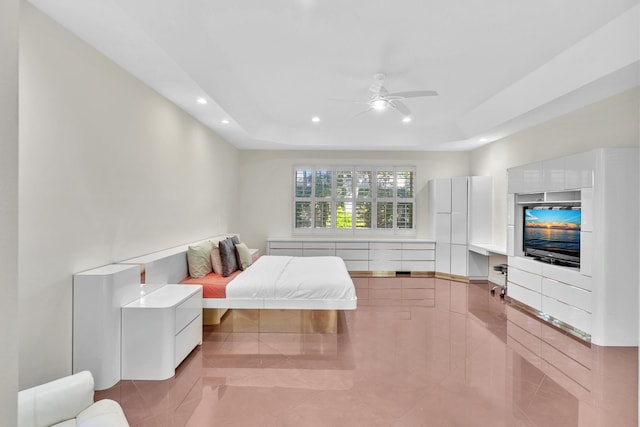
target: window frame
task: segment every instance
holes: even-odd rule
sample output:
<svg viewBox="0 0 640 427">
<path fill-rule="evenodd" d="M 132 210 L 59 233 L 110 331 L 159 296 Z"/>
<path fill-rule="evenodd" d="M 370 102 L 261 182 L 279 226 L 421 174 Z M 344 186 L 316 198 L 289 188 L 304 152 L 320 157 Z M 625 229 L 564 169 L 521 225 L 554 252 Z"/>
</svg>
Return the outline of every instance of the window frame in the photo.
<svg viewBox="0 0 640 427">
<path fill-rule="evenodd" d="M 375 166 L 367 165 L 328 165 L 324 164 L 314 165 L 301 164 L 292 166 L 293 184 L 291 208 L 292 218 L 291 223 L 293 235 L 331 234 L 340 235 L 417 235 L 416 212 L 417 176 L 416 167 L 412 165 L 390 166 L 379 165 Z M 331 197 L 316 197 L 316 183 L 317 171 L 331 171 Z M 378 173 L 383 171 L 392 172 L 393 182 L 393 197 L 378 197 Z M 378 228 L 377 210 L 379 203 L 392 203 L 393 228 Z M 316 202 L 330 202 L 331 218 L 331 227 L 316 227 Z M 310 202 L 311 212 L 310 211 L 311 223 L 309 228 L 296 227 L 297 223 L 296 210 L 298 202 Z M 411 197 L 398 197 L 398 173 L 409 171 L 413 175 Z M 297 187 L 298 171 L 306 170 L 311 172 L 311 196 L 297 196 Z M 338 204 L 352 202 L 351 213 L 351 228 L 338 228 L 339 219 L 337 218 Z M 338 196 L 338 172 L 351 171 L 351 197 Z M 357 228 L 357 206 L 362 203 L 370 203 L 370 228 Z M 411 228 L 399 228 L 399 206 L 403 203 L 411 203 Z M 358 172 L 370 172 L 370 187 L 369 196 L 359 196 L 357 181 Z"/>
</svg>

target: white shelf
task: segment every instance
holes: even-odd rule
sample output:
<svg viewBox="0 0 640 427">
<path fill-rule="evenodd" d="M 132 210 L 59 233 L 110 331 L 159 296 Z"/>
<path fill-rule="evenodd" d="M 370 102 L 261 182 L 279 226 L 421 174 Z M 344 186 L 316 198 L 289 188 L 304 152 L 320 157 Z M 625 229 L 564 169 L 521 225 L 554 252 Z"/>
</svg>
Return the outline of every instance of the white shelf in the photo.
<svg viewBox="0 0 640 427">
<path fill-rule="evenodd" d="M 507 251 L 506 247 L 496 245 L 492 244 L 474 243 L 469 243 L 468 249 L 471 251 L 482 255 L 489 256 L 492 254 L 503 255 L 507 255 Z"/>
</svg>

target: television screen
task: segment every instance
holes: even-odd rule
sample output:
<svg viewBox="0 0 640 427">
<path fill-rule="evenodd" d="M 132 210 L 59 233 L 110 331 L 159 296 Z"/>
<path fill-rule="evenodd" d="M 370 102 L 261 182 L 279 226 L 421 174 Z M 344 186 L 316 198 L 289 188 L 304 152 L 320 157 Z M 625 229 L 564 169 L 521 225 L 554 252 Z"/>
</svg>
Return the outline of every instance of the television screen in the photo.
<svg viewBox="0 0 640 427">
<path fill-rule="evenodd" d="M 570 262 L 574 264 L 579 264 L 580 254 L 581 211 L 579 207 L 547 207 L 525 208 L 524 215 L 523 246 L 526 254 L 543 258 L 547 257 L 556 260 Z"/>
</svg>

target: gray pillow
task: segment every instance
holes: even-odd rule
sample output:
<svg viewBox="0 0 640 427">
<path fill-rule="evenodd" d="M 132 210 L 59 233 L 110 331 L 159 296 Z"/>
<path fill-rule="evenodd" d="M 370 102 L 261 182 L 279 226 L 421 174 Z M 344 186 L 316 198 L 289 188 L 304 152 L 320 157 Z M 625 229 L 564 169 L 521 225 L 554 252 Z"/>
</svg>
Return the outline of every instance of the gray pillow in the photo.
<svg viewBox="0 0 640 427">
<path fill-rule="evenodd" d="M 232 239 L 226 239 L 218 243 L 219 250 L 222 263 L 222 274 L 225 278 L 234 272 L 239 269 L 236 256 L 236 252 L 235 245 Z"/>
<path fill-rule="evenodd" d="M 242 269 L 242 260 L 238 251 L 235 245 L 240 244 L 241 242 L 238 236 L 234 235 L 228 238 L 229 239 L 233 242 L 236 259 L 236 264 L 237 262 L 238 269 Z"/>
</svg>

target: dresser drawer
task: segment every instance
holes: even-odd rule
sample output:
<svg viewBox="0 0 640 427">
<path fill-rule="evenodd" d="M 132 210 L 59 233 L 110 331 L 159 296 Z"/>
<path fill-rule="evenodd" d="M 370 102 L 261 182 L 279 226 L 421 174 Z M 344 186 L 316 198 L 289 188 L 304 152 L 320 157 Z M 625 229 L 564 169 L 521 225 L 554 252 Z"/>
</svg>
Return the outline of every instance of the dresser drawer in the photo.
<svg viewBox="0 0 640 427">
<path fill-rule="evenodd" d="M 300 250 L 303 246 L 303 242 L 301 241 L 270 241 L 268 244 L 269 249 L 290 248 L 300 248 Z"/>
<path fill-rule="evenodd" d="M 399 261 L 387 260 L 369 260 L 369 271 L 401 271 L 402 267 L 402 262 L 398 260 Z"/>
<path fill-rule="evenodd" d="M 508 274 L 508 278 L 510 282 L 516 283 L 521 286 L 527 288 L 536 292 L 540 293 L 542 289 L 542 277 L 538 275 L 517 269 L 509 269 Z"/>
<path fill-rule="evenodd" d="M 573 306 L 585 311 L 591 313 L 592 309 L 591 302 L 591 292 L 580 288 L 546 278 L 543 278 L 543 294 L 571 306 Z"/>
<path fill-rule="evenodd" d="M 435 260 L 435 248 L 431 250 L 408 250 L 404 249 L 402 252 L 402 261 L 414 261 L 431 260 L 429 261 Z"/>
<path fill-rule="evenodd" d="M 544 296 L 542 298 L 542 311 L 578 329 L 583 332 L 590 334 L 592 329 L 591 324 L 591 314 L 585 311 L 548 297 Z"/>
<path fill-rule="evenodd" d="M 507 293 L 509 297 L 537 310 L 541 310 L 542 306 L 542 297 L 540 293 L 534 292 L 527 288 L 522 287 L 514 283 L 510 282 L 508 283 Z"/>
<path fill-rule="evenodd" d="M 428 272 L 435 271 L 435 261 L 410 261 L 402 260 L 402 267 L 401 271 L 426 271 Z"/>
<path fill-rule="evenodd" d="M 175 317 L 175 333 L 177 334 L 198 316 L 202 314 L 202 291 L 200 291 L 176 306 Z"/>
<path fill-rule="evenodd" d="M 402 249 L 405 250 L 435 250 L 435 242 L 421 242 L 417 243 L 411 242 L 403 242 L 402 245 Z"/>
<path fill-rule="evenodd" d="M 304 248 L 303 251 L 303 256 L 307 257 L 318 256 L 334 256 L 336 251 L 332 248 Z"/>
<path fill-rule="evenodd" d="M 369 246 L 369 242 L 336 242 L 336 249 L 359 249 L 368 250 Z"/>
<path fill-rule="evenodd" d="M 269 248 L 269 255 L 278 256 L 303 256 L 303 249 L 301 248 L 297 249 L 293 248 Z"/>
<path fill-rule="evenodd" d="M 175 336 L 175 349 L 174 368 L 178 366 L 193 349 L 202 342 L 202 316 L 200 315 L 194 319 L 183 329 Z"/>
<path fill-rule="evenodd" d="M 333 242 L 320 242 L 310 241 L 307 241 L 303 242 L 303 249 L 329 249 L 333 250 L 335 247 L 335 243 Z"/>
<path fill-rule="evenodd" d="M 400 242 L 371 242 L 368 247 L 372 250 L 398 250 L 402 249 L 402 243 Z"/>
<path fill-rule="evenodd" d="M 368 271 L 369 269 L 369 261 L 365 260 L 344 260 L 346 267 L 348 271 Z"/>
<path fill-rule="evenodd" d="M 336 249 L 336 255 L 346 261 L 349 260 L 368 260 L 369 256 L 369 251 L 365 249 L 366 250 L 360 249 Z"/>
</svg>

